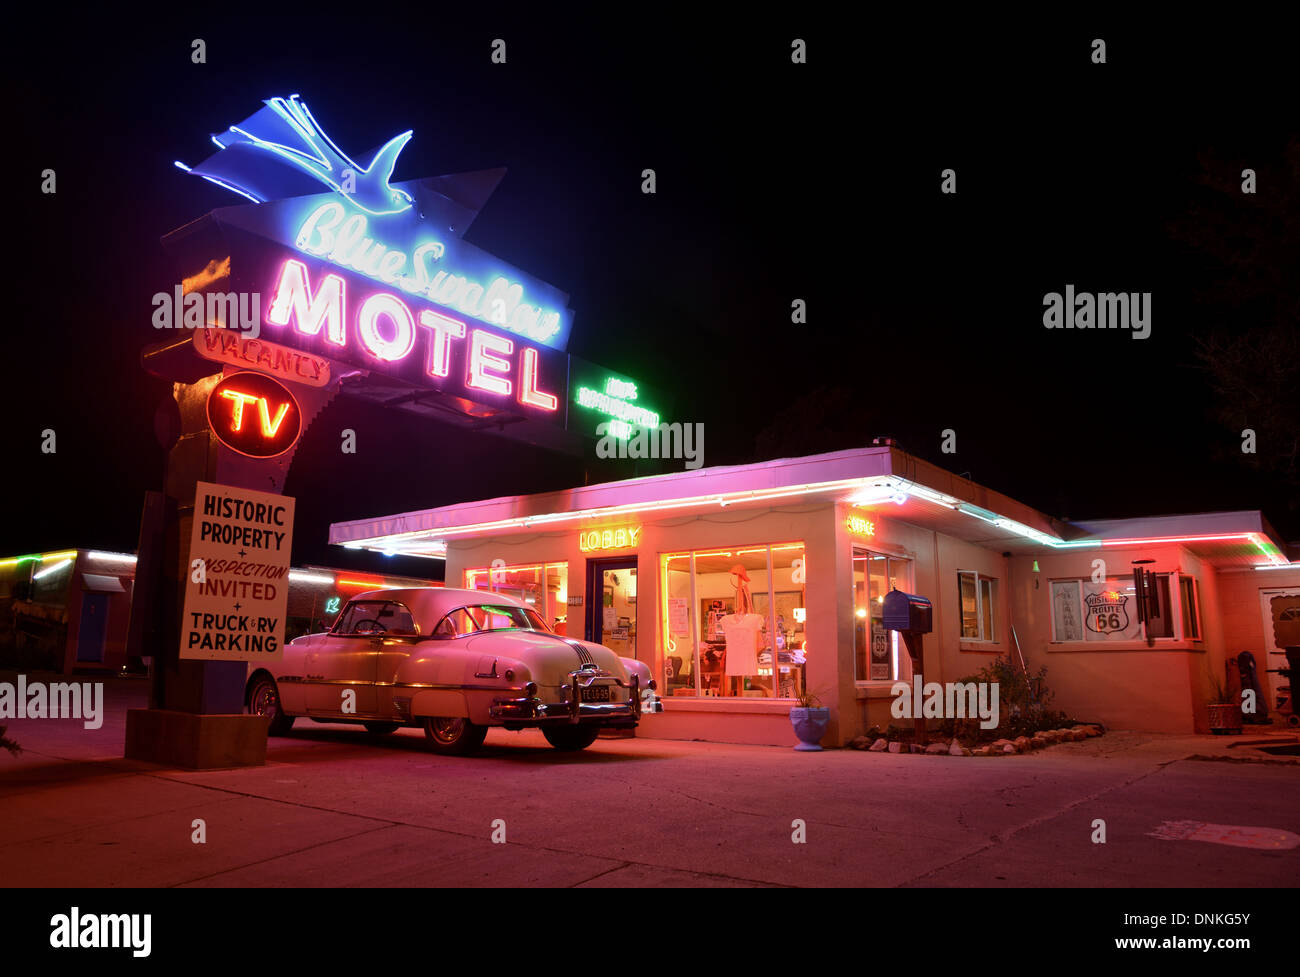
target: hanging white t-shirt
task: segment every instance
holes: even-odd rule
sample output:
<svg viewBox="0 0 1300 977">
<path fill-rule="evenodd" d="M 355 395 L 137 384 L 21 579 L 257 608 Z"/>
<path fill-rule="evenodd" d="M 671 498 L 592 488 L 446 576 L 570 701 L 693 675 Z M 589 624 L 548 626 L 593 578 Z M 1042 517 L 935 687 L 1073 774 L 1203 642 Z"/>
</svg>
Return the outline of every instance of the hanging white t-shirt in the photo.
<svg viewBox="0 0 1300 977">
<path fill-rule="evenodd" d="M 726 641 L 726 657 L 725 674 L 730 675 L 758 675 L 758 661 L 759 633 L 765 622 L 763 615 L 751 614 L 730 614 L 721 618 L 718 623 L 722 630 Z"/>
</svg>

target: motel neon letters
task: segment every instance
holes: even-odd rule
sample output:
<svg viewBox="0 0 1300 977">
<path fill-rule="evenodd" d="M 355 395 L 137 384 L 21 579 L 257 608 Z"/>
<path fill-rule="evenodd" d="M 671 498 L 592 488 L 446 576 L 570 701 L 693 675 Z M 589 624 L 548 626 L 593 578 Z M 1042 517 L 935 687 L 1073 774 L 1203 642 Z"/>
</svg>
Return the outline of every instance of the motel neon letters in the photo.
<svg viewBox="0 0 1300 977">
<path fill-rule="evenodd" d="M 619 528 L 596 530 L 584 530 L 579 533 L 579 545 L 582 552 L 636 548 L 642 527 L 619 527 Z"/>
<path fill-rule="evenodd" d="M 322 336 L 327 346 L 347 348 L 350 338 L 370 357 L 389 364 L 407 361 L 423 338 L 423 372 L 431 381 L 450 377 L 453 345 L 465 343 L 464 385 L 475 390 L 504 397 L 513 396 L 523 406 L 549 412 L 558 410 L 558 397 L 539 388 L 539 352 L 535 347 L 521 346 L 516 357 L 515 341 L 427 308 L 415 311 L 397 294 L 375 291 L 361 301 L 353 318 L 349 318 L 347 283 L 339 274 L 324 274 L 313 288 L 307 265 L 295 259 L 286 259 L 280 269 L 266 318 L 272 326 L 292 326 L 304 336 Z"/>
</svg>

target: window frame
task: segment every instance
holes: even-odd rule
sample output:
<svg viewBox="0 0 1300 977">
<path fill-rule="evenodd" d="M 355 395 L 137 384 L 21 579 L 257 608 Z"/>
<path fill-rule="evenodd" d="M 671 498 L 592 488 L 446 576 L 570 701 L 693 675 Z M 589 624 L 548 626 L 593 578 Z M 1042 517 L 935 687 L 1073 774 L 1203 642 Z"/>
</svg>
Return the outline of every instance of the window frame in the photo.
<svg viewBox="0 0 1300 977">
<path fill-rule="evenodd" d="M 1148 625 L 1144 624 L 1140 637 L 1112 642 L 1121 643 L 1128 641 L 1167 643 L 1203 642 L 1204 631 L 1198 581 L 1195 575 L 1175 569 L 1155 572 L 1155 576 L 1165 580 L 1168 590 L 1166 614 L 1170 622 L 1172 633 L 1168 635 L 1149 635 Z M 1083 585 L 1091 580 L 1090 576 L 1050 578 L 1046 590 L 1049 620 L 1049 644 L 1065 646 L 1091 646 L 1101 650 L 1110 642 L 1103 640 L 1088 640 L 1086 626 L 1083 632 L 1084 636 L 1078 639 L 1057 639 L 1057 617 L 1052 588 L 1059 584 L 1071 583 L 1075 585 L 1076 601 L 1082 625 Z M 1191 617 L 1195 633 L 1189 635 L 1185 626 L 1188 620 L 1184 597 L 1184 581 L 1189 582 L 1192 600 Z M 1107 578 L 1122 582 L 1134 580 L 1131 572 Z"/>
<path fill-rule="evenodd" d="M 669 657 L 681 657 L 690 662 L 694 690 L 681 698 L 691 702 L 721 700 L 731 702 L 796 703 L 798 698 L 784 698 L 780 695 L 782 667 L 805 669 L 800 677 L 803 684 L 807 681 L 806 662 L 780 662 L 780 653 L 792 651 L 788 636 L 784 650 L 777 647 L 776 600 L 778 593 L 788 593 L 776 590 L 774 550 L 786 547 L 799 548 L 801 556 L 791 558 L 803 561 L 804 582 L 800 589 L 807 589 L 807 541 L 802 539 L 785 539 L 764 543 L 742 543 L 729 545 L 728 550 L 766 550 L 767 591 L 752 594 L 756 601 L 760 593 L 766 596 L 768 608 L 760 615 L 765 618 L 764 630 L 769 635 L 770 649 L 773 659 L 770 666 L 773 696 L 759 699 L 730 695 L 709 696 L 705 694 L 700 658 L 701 630 L 704 624 L 699 615 L 700 598 L 698 590 L 697 555 L 711 555 L 715 548 L 706 547 L 666 550 L 657 553 L 660 592 L 657 627 L 663 629 L 659 639 L 659 675 L 663 682 L 663 692 L 677 697 L 668 690 L 680 688 L 669 683 L 666 669 Z M 667 646 L 672 637 L 669 604 L 670 597 L 667 576 L 670 560 L 687 559 L 691 600 L 687 609 L 687 623 L 692 639 L 692 650 L 689 656 L 671 654 Z"/>
<path fill-rule="evenodd" d="M 957 620 L 959 642 L 997 644 L 1000 640 L 997 636 L 999 578 L 973 570 L 958 569 L 958 609 Z M 962 577 L 968 575 L 973 577 L 977 635 L 973 637 L 964 634 L 965 622 L 965 613 L 962 604 Z M 981 583 L 989 583 L 989 608 L 993 621 L 986 627 Z"/>
</svg>

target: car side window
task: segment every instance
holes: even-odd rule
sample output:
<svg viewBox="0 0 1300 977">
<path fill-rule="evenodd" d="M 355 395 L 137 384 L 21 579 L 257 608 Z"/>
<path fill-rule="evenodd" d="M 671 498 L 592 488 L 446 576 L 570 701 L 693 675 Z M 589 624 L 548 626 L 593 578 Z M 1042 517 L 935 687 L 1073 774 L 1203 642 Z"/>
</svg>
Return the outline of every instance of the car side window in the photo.
<svg viewBox="0 0 1300 977">
<path fill-rule="evenodd" d="M 439 623 L 435 629 L 434 636 L 441 638 L 450 638 L 461 637 L 481 630 L 464 608 L 459 608 L 448 613 Z"/>
<path fill-rule="evenodd" d="M 396 635 L 417 635 L 418 631 L 411 612 L 403 605 L 395 601 L 384 604 L 377 618 L 384 627 L 385 633 Z"/>
<path fill-rule="evenodd" d="M 418 635 L 418 629 L 410 612 L 403 604 L 391 601 L 365 601 L 350 603 L 338 620 L 332 633 L 338 635 L 378 635 L 382 634 L 405 635 Z"/>
<path fill-rule="evenodd" d="M 337 618 L 331 633 L 336 635 L 345 634 L 349 634 L 353 632 L 353 619 L 358 616 L 357 612 L 361 605 L 356 602 L 350 602 L 341 614 Z"/>
</svg>

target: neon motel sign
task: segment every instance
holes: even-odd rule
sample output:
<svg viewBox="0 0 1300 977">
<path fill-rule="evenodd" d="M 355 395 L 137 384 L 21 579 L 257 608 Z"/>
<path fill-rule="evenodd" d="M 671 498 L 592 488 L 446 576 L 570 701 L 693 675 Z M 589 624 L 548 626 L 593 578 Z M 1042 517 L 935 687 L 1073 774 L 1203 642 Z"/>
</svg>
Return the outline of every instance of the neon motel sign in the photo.
<svg viewBox="0 0 1300 977">
<path fill-rule="evenodd" d="M 550 412 L 558 410 L 559 398 L 539 386 L 539 350 L 522 344 L 517 356 L 514 340 L 484 329 L 470 327 L 465 321 L 428 308 L 413 310 L 402 297 L 391 292 L 376 291 L 363 298 L 350 315 L 348 288 L 342 276 L 328 272 L 313 285 L 307 265 L 291 257 L 282 262 L 265 319 L 271 326 L 290 327 L 302 336 L 323 338 L 326 348 L 334 347 L 341 352 L 350 346 L 385 364 L 404 364 L 422 346 L 422 374 L 432 381 L 451 377 L 453 346 L 464 351 L 464 385 L 476 391 L 515 399 L 523 406 Z"/>
<path fill-rule="evenodd" d="M 295 246 L 301 251 L 355 271 L 386 284 L 396 285 L 408 294 L 423 296 L 435 303 L 543 343 L 552 339 L 561 330 L 561 315 L 523 302 L 523 285 L 498 275 L 486 286 L 467 275 L 433 267 L 447 254 L 445 243 L 428 238 L 408 252 L 371 238 L 366 214 L 348 212 L 341 201 L 328 201 L 317 206 L 300 226 L 295 237 Z"/>
</svg>

